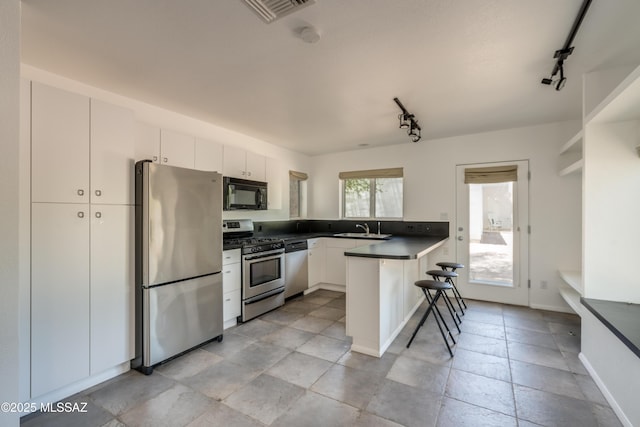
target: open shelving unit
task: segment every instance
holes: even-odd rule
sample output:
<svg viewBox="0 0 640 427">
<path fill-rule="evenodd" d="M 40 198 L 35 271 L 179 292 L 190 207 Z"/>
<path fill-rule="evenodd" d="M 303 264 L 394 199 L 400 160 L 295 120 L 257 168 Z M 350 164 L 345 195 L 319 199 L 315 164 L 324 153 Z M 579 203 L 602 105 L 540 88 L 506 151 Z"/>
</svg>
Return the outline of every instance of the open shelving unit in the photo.
<svg viewBox="0 0 640 427">
<path fill-rule="evenodd" d="M 581 171 L 584 163 L 583 158 L 583 141 L 584 131 L 582 128 L 578 133 L 571 138 L 568 142 L 563 145 L 560 151 L 559 166 L 559 175 L 564 176 L 572 173 Z"/>
<path fill-rule="evenodd" d="M 567 303 L 578 315 L 582 316 L 582 312 L 583 308 L 579 298 L 583 296 L 582 283 L 582 273 L 579 271 L 568 271 L 560 270 L 559 274 L 565 283 L 561 285 L 559 290 L 562 297 Z"/>
</svg>

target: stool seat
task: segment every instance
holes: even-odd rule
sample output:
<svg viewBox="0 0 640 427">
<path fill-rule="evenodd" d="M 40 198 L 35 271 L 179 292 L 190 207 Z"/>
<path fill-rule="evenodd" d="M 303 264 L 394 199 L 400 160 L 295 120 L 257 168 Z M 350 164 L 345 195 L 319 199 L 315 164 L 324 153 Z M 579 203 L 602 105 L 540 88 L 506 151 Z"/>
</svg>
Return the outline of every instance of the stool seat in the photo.
<svg viewBox="0 0 640 427">
<path fill-rule="evenodd" d="M 452 289 L 452 286 L 447 282 L 432 280 L 424 279 L 426 280 L 420 280 L 415 282 L 414 285 L 418 287 L 433 290 L 445 290 Z"/>
<path fill-rule="evenodd" d="M 455 269 L 459 269 L 464 268 L 464 265 L 459 263 L 451 262 L 439 262 L 435 264 L 440 267 L 450 268 Z"/>
<path fill-rule="evenodd" d="M 430 270 L 425 273 L 427 274 L 436 277 L 452 278 L 459 277 L 457 273 L 452 271 L 438 270 Z"/>
</svg>

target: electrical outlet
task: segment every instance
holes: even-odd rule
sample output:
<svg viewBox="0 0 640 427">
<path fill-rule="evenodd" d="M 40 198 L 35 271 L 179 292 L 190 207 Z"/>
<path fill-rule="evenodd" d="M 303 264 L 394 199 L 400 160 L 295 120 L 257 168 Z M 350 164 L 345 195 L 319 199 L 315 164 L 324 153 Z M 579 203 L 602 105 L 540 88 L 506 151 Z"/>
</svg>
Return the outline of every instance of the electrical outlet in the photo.
<svg viewBox="0 0 640 427">
<path fill-rule="evenodd" d="M 548 282 L 546 280 L 542 280 L 540 283 L 540 288 L 543 289 L 547 289 L 548 287 Z"/>
</svg>

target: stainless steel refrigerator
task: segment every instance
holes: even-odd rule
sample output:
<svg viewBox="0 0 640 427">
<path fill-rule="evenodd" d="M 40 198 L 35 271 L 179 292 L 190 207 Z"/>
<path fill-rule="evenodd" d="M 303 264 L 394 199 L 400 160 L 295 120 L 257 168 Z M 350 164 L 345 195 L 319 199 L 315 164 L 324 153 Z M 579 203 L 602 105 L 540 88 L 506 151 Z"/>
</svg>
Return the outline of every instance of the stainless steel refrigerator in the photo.
<svg viewBox="0 0 640 427">
<path fill-rule="evenodd" d="M 133 367 L 147 374 L 152 373 L 154 365 L 173 357 L 214 338 L 222 339 L 223 324 L 222 303 L 222 176 L 215 172 L 208 172 L 156 164 L 149 161 L 142 161 L 135 164 L 136 210 L 136 356 L 132 363 Z"/>
</svg>

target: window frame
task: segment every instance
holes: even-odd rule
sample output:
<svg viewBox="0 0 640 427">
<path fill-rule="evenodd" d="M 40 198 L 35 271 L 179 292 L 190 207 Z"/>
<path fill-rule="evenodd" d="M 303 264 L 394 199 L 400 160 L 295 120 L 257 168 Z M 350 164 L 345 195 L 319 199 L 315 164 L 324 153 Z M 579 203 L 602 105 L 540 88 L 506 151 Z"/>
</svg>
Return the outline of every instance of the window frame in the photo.
<svg viewBox="0 0 640 427">
<path fill-rule="evenodd" d="M 390 179 L 386 177 L 372 177 L 350 178 L 340 179 L 341 207 L 341 218 L 345 219 L 356 220 L 404 220 L 404 176 L 394 177 L 393 178 L 402 180 L 402 214 L 398 217 L 388 217 L 376 216 L 376 211 L 375 207 L 376 203 L 376 180 L 379 178 L 383 178 Z M 346 188 L 345 181 L 349 179 L 369 179 L 369 213 L 374 215 L 373 216 L 363 217 L 346 216 Z"/>
</svg>

